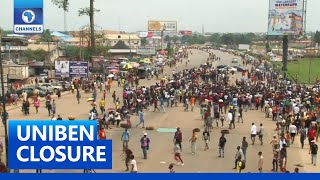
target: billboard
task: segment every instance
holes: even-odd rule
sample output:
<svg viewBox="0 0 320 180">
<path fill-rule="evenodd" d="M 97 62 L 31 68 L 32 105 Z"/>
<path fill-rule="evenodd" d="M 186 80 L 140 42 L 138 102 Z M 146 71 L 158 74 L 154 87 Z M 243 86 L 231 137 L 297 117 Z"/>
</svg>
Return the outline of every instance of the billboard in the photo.
<svg viewBox="0 0 320 180">
<path fill-rule="evenodd" d="M 176 32 L 177 30 L 177 22 L 175 21 L 148 21 L 148 31 L 172 31 Z"/>
<path fill-rule="evenodd" d="M 69 77 L 69 69 L 70 71 L 69 65 L 69 61 L 55 61 L 55 76 L 58 77 Z"/>
<path fill-rule="evenodd" d="M 14 0 L 14 33 L 19 34 L 39 34 L 43 33 L 44 26 L 43 23 L 43 0 L 34 0 L 30 1 L 22 0 Z"/>
<path fill-rule="evenodd" d="M 250 49 L 250 45 L 248 44 L 239 44 L 238 49 L 241 50 L 249 50 Z"/>
<path fill-rule="evenodd" d="M 154 55 L 156 54 L 156 50 L 155 47 L 138 47 L 137 50 L 137 54 L 140 55 Z"/>
<path fill-rule="evenodd" d="M 192 36 L 193 32 L 191 31 L 182 30 L 178 32 L 180 33 L 178 34 L 185 36 Z"/>
<path fill-rule="evenodd" d="M 269 3 L 269 10 L 268 31 L 268 35 L 298 35 L 302 34 L 303 30 L 303 20 L 304 4 L 304 0 L 270 0 Z"/>
<path fill-rule="evenodd" d="M 151 38 L 153 36 L 153 32 L 139 32 L 139 36 L 138 34 L 139 38 Z"/>
<path fill-rule="evenodd" d="M 70 61 L 69 66 L 69 77 L 73 78 L 74 77 L 80 77 L 87 78 L 88 76 L 88 62 L 82 61 Z"/>
</svg>

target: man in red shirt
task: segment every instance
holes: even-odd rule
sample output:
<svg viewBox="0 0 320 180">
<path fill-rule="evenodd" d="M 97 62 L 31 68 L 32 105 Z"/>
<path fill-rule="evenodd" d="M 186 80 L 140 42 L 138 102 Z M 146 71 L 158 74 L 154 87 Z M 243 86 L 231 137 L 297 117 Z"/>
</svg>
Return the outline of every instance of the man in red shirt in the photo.
<svg viewBox="0 0 320 180">
<path fill-rule="evenodd" d="M 315 140 L 316 132 L 316 131 L 315 127 L 311 127 L 311 128 L 308 133 L 309 143 L 310 145 L 311 143 L 312 142 L 310 141 Z"/>
<path fill-rule="evenodd" d="M 98 133 L 99 139 L 100 140 L 105 140 L 106 138 L 106 130 L 105 132 L 104 128 L 101 128 Z"/>
</svg>

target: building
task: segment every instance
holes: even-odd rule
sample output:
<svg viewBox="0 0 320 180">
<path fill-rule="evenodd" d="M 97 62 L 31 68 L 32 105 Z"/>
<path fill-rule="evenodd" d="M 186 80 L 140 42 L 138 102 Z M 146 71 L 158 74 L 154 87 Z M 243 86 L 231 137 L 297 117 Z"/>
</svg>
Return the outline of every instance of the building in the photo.
<svg viewBox="0 0 320 180">
<path fill-rule="evenodd" d="M 50 50 L 50 61 L 53 62 L 61 55 L 62 56 L 64 52 L 60 49 L 58 48 L 57 43 L 53 42 L 49 43 L 50 44 L 43 42 L 45 43 L 35 44 L 29 44 L 27 47 L 27 49 L 33 50 L 33 51 L 37 50 L 41 49 L 39 50 L 45 50 L 43 51 L 49 52 Z"/>
<path fill-rule="evenodd" d="M 131 49 L 126 45 L 124 41 L 119 40 L 114 46 L 110 48 L 109 52 L 108 52 L 110 56 L 109 57 L 109 58 L 114 59 L 121 58 L 125 57 L 126 58 L 131 56 L 132 57 L 136 55 L 136 49 Z"/>
<path fill-rule="evenodd" d="M 137 34 L 106 34 L 105 37 L 106 41 L 105 39 L 104 45 L 106 45 L 112 47 L 116 45 L 119 41 L 123 41 L 124 44 L 130 48 L 128 49 L 137 49 L 137 47 L 141 46 L 141 40 L 138 36 Z"/>
<path fill-rule="evenodd" d="M 10 37 L 2 37 L 2 43 L 1 48 L 2 52 L 1 57 L 2 60 L 11 61 L 17 63 L 19 63 L 24 51 L 27 50 L 28 44 L 28 39 L 23 37 L 17 37 L 14 36 Z"/>
</svg>

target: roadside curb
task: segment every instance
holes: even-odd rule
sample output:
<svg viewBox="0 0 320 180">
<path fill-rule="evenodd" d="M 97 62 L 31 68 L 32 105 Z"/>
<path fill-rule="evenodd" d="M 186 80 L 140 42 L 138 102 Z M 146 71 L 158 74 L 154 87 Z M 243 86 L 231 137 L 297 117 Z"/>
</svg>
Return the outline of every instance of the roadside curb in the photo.
<svg viewBox="0 0 320 180">
<path fill-rule="evenodd" d="M 21 103 L 18 103 L 22 101 L 20 101 L 17 103 L 19 104 L 15 106 L 13 105 L 7 106 L 6 104 L 6 111 L 11 111 L 16 109 L 21 108 L 22 103 L 21 105 Z M 71 91 L 67 91 L 62 93 L 61 92 L 61 97 L 65 96 L 66 95 L 72 94 Z M 45 100 L 45 98 L 39 98 L 40 103 L 41 102 L 44 102 Z M 52 95 L 52 98 L 57 98 L 57 95 Z M 34 105 L 34 102 L 31 102 L 30 105 Z"/>
</svg>

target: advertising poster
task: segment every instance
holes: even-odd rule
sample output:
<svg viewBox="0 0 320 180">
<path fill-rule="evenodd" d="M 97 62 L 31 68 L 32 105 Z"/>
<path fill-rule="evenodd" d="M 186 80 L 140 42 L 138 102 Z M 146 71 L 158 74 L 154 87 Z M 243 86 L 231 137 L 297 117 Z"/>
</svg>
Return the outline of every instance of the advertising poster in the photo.
<svg viewBox="0 0 320 180">
<path fill-rule="evenodd" d="M 156 54 L 156 50 L 155 47 L 138 47 L 137 50 L 137 54 L 140 55 L 154 55 Z"/>
<path fill-rule="evenodd" d="M 151 31 L 172 31 L 176 32 L 177 30 L 177 22 L 175 21 L 149 21 L 148 24 L 148 30 Z"/>
<path fill-rule="evenodd" d="M 58 77 L 69 77 L 69 73 L 70 67 L 69 61 L 55 61 L 55 76 Z"/>
<path fill-rule="evenodd" d="M 298 35 L 302 34 L 303 30 L 303 18 L 304 4 L 304 0 L 270 0 L 269 10 L 268 31 L 268 35 Z"/>
<path fill-rule="evenodd" d="M 74 77 L 80 77 L 87 78 L 88 76 L 88 62 L 78 61 L 70 61 L 70 66 L 69 77 L 73 78 Z"/>
</svg>

